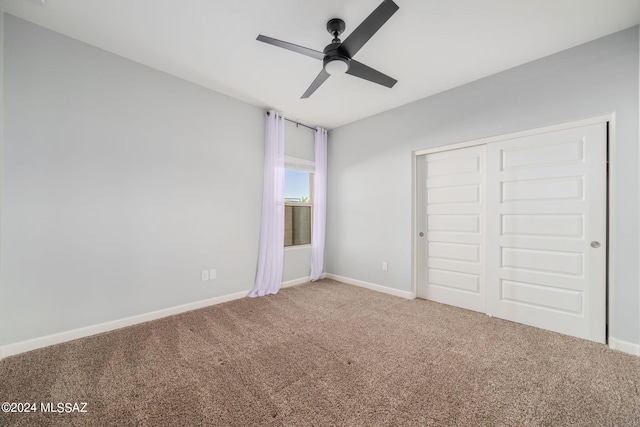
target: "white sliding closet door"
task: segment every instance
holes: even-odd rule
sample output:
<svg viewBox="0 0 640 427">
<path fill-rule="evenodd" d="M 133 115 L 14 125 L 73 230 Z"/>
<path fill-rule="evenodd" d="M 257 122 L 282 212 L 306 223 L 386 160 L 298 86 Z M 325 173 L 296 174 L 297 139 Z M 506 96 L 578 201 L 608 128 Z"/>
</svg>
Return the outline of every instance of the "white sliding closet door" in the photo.
<svg viewBox="0 0 640 427">
<path fill-rule="evenodd" d="M 419 211 L 418 226 L 422 234 L 418 239 L 418 286 L 417 293 L 419 297 L 478 311 L 485 312 L 484 279 L 484 196 L 483 192 L 484 146 L 478 146 L 425 155 L 418 158 L 418 195 Z"/>
<path fill-rule="evenodd" d="M 602 123 L 487 144 L 487 314 L 506 319 L 603 343 L 605 342 L 606 312 L 606 255 L 607 251 L 606 220 L 606 124 Z"/>
<path fill-rule="evenodd" d="M 416 262 L 418 297 L 486 313 L 493 316 L 602 343 L 606 341 L 607 205 L 607 124 L 603 122 L 507 139 L 499 139 L 479 145 L 421 155 L 416 158 L 416 223 L 417 227 Z"/>
</svg>

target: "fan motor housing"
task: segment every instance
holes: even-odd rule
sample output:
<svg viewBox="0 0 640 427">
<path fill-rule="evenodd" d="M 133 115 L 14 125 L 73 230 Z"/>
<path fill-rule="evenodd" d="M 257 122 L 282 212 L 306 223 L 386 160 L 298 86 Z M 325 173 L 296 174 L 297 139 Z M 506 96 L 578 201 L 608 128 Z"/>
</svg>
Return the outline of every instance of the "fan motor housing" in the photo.
<svg viewBox="0 0 640 427">
<path fill-rule="evenodd" d="M 334 61 L 340 61 L 347 65 L 344 71 L 345 72 L 349 69 L 350 58 L 342 52 L 339 48 L 342 43 L 338 42 L 336 43 L 332 43 L 328 45 L 324 48 L 324 52 L 325 56 L 323 60 L 323 66 L 327 71 L 327 64 Z"/>
</svg>

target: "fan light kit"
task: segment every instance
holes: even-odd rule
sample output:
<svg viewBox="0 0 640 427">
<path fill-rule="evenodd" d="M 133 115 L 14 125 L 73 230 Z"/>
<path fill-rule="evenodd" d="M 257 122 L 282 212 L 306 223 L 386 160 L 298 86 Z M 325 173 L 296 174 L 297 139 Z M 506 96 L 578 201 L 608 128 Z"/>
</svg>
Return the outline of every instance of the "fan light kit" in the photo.
<svg viewBox="0 0 640 427">
<path fill-rule="evenodd" d="M 257 40 L 282 48 L 306 55 L 323 61 L 323 68 L 302 97 L 307 98 L 318 89 L 321 84 L 331 75 L 346 73 L 390 88 L 398 81 L 353 59 L 353 57 L 362 47 L 399 8 L 392 0 L 385 0 L 342 42 L 339 37 L 346 28 L 344 20 L 336 18 L 329 20 L 327 24 L 327 30 L 333 37 L 332 42 L 324 48 L 323 52 L 318 51 L 261 35 L 257 36 Z"/>
<path fill-rule="evenodd" d="M 324 69 L 327 73 L 331 75 L 340 74 L 346 73 L 348 71 L 349 67 L 348 59 L 338 58 L 333 58 L 328 61 L 324 63 Z"/>
</svg>

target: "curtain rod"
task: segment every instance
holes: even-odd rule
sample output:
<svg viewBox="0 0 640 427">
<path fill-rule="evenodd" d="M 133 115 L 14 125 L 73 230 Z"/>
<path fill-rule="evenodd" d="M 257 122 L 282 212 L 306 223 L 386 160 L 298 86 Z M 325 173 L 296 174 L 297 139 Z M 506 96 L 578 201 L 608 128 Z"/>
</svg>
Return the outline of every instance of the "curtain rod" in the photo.
<svg viewBox="0 0 640 427">
<path fill-rule="evenodd" d="M 289 119 L 285 117 L 284 120 L 296 124 L 296 127 L 301 126 L 305 127 L 314 131 L 316 131 L 316 128 L 311 127 L 307 125 Z M 271 114 L 269 113 L 271 112 L 267 111 L 267 115 Z"/>
<path fill-rule="evenodd" d="M 302 126 L 315 131 L 316 129 L 301 123 L 285 118 L 285 120 L 290 122 L 296 124 L 296 127 L 301 126 Z"/>
</svg>

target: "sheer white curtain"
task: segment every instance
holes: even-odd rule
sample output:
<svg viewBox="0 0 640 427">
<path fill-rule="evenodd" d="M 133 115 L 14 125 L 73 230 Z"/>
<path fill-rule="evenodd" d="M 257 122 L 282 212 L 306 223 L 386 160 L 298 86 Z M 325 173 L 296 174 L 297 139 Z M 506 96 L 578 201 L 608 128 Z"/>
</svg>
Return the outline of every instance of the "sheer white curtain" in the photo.
<svg viewBox="0 0 640 427">
<path fill-rule="evenodd" d="M 284 249 L 284 117 L 274 111 L 268 111 L 266 118 L 264 156 L 264 177 L 261 227 L 258 263 L 255 284 L 249 296 L 254 297 L 277 293 L 280 288 L 282 280 Z"/>
<path fill-rule="evenodd" d="M 314 281 L 322 279 L 324 257 L 325 238 L 326 230 L 326 198 L 327 176 L 327 131 L 321 128 L 317 128 L 315 134 L 315 164 L 314 187 L 313 212 L 312 249 L 311 250 L 311 269 L 310 280 Z"/>
</svg>

